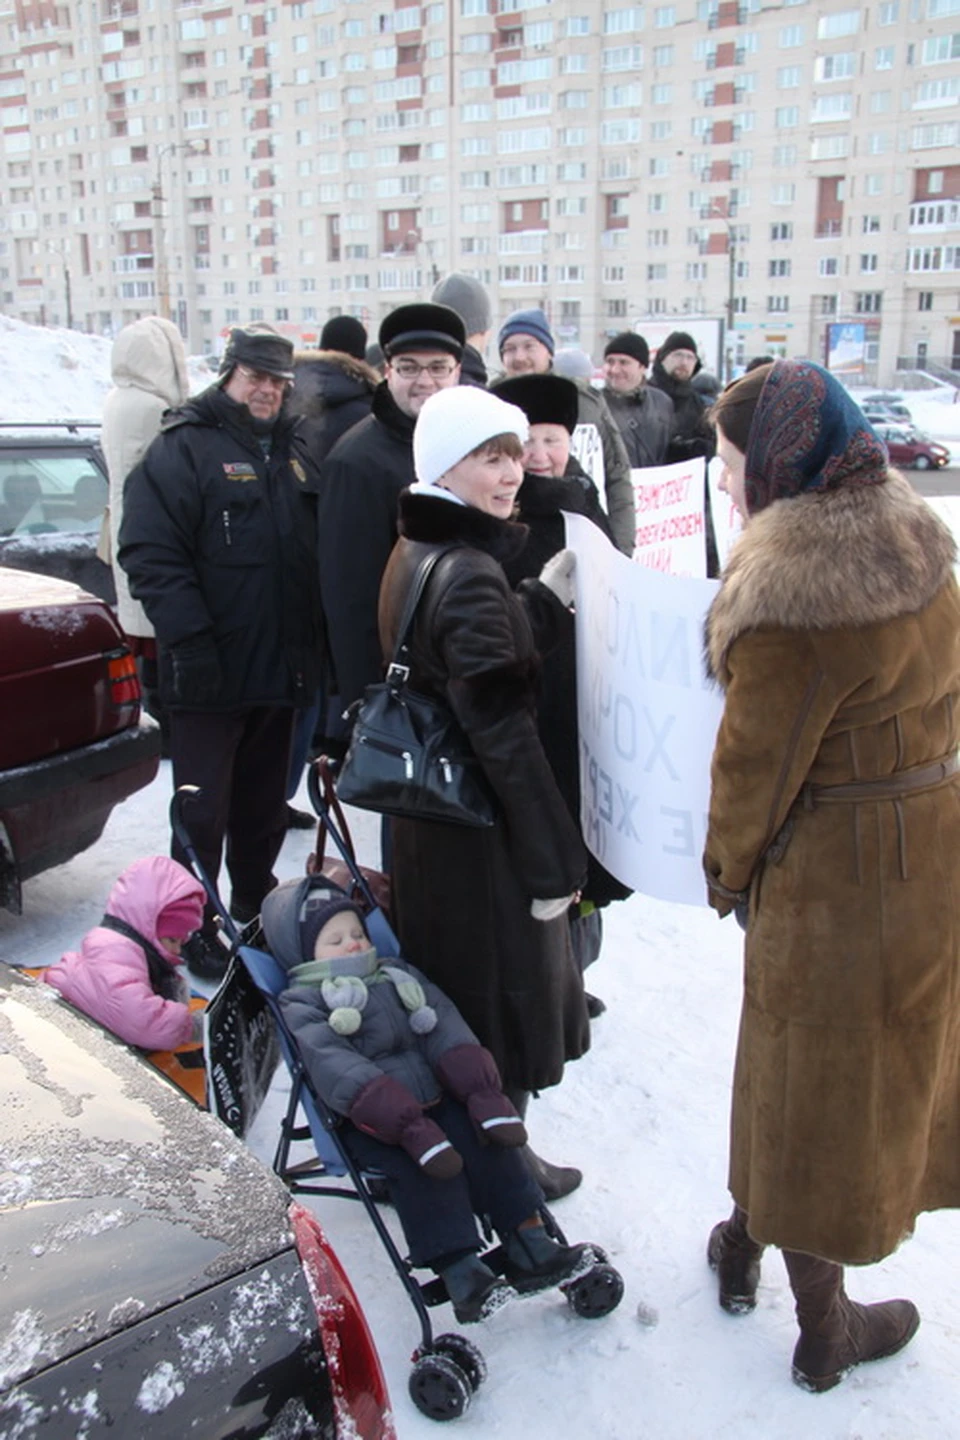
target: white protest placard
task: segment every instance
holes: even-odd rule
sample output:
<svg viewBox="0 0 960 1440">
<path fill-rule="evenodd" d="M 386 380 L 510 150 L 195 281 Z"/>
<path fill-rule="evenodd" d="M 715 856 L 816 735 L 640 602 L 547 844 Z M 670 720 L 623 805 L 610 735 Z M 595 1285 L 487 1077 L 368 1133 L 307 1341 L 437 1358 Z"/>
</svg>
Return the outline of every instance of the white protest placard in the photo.
<svg viewBox="0 0 960 1440">
<path fill-rule="evenodd" d="M 601 501 L 606 509 L 606 499 L 604 461 L 601 436 L 597 425 L 591 422 L 577 424 L 571 438 L 571 454 L 579 463 L 597 488 Z"/>
<path fill-rule="evenodd" d="M 700 864 L 706 833 L 710 764 L 723 696 L 705 680 L 702 659 L 703 620 L 718 582 L 670 577 L 634 564 L 618 552 L 590 520 L 570 514 L 565 516 L 568 545 L 576 552 L 576 628 L 581 786 L 581 829 L 588 848 L 617 878 L 634 889 L 667 901 L 704 905 L 707 894 Z"/>
<path fill-rule="evenodd" d="M 725 569 L 730 549 L 742 531 L 742 517 L 728 495 L 719 489 L 719 478 L 724 466 L 717 456 L 708 463 L 707 474 L 711 505 L 711 511 L 717 548 L 719 564 L 721 572 Z"/>
<path fill-rule="evenodd" d="M 699 457 L 683 463 L 631 470 L 637 523 L 636 544 L 633 560 L 641 566 L 677 576 L 704 578 L 706 574 L 706 557 L 704 499 L 704 458 Z"/>
</svg>

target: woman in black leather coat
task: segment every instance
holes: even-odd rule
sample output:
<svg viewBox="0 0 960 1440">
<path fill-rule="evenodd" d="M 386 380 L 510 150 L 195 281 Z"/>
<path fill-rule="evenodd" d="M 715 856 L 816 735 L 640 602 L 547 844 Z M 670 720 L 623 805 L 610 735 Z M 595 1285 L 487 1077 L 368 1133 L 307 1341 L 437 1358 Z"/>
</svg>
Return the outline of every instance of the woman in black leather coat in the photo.
<svg viewBox="0 0 960 1440">
<path fill-rule="evenodd" d="M 590 1043 L 584 991 L 571 948 L 566 912 L 586 878 L 586 852 L 539 741 L 535 704 L 540 645 L 553 645 L 569 621 L 566 576 L 553 580 L 563 599 L 538 580 L 526 580 L 515 595 L 502 568 L 525 546 L 527 530 L 511 518 L 522 477 L 520 457 L 528 426 L 523 412 L 476 388 L 458 387 L 436 393 L 423 407 L 413 439 L 418 483 L 400 496 L 400 537 L 385 572 L 380 595 L 380 633 L 384 654 L 392 657 L 399 621 L 417 564 L 432 547 L 454 545 L 436 564 L 418 609 L 411 648 L 413 689 L 443 694 L 457 716 L 500 803 L 501 817 L 487 829 L 397 819 L 394 823 L 394 912 L 403 952 L 451 997 L 482 1042 L 492 1051 L 512 1098 L 559 1083 L 565 1062 L 582 1055 Z M 580 1182 L 576 1171 L 546 1188 L 554 1197 Z"/>
</svg>

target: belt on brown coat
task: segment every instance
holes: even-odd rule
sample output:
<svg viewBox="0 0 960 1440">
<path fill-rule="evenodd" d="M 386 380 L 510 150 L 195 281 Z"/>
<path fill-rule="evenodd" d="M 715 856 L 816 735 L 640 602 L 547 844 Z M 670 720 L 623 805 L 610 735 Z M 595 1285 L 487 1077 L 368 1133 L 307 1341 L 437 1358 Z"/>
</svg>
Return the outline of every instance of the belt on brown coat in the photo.
<svg viewBox="0 0 960 1440">
<path fill-rule="evenodd" d="M 870 802 L 897 800 L 910 793 L 935 788 L 946 782 L 960 770 L 960 754 L 954 752 L 935 761 L 874 779 L 824 786 L 807 783 L 802 787 L 801 798 L 804 808 L 811 809 L 820 804 Z"/>
</svg>

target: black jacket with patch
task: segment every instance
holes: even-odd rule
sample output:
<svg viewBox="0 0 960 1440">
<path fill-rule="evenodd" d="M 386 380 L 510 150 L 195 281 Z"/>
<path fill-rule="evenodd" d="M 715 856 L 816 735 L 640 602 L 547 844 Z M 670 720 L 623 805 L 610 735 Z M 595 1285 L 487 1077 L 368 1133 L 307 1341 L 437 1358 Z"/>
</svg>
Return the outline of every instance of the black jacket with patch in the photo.
<svg viewBox="0 0 960 1440">
<path fill-rule="evenodd" d="M 126 481 L 118 557 L 156 632 L 159 649 L 161 698 L 174 708 L 170 648 L 205 633 L 215 640 L 222 671 L 221 694 L 209 709 L 226 710 L 244 706 L 310 703 L 320 683 L 322 639 L 316 556 L 316 472 L 295 422 L 282 411 L 271 434 L 268 459 L 252 426 L 250 412 L 215 385 L 166 416 L 164 426 Z"/>
</svg>

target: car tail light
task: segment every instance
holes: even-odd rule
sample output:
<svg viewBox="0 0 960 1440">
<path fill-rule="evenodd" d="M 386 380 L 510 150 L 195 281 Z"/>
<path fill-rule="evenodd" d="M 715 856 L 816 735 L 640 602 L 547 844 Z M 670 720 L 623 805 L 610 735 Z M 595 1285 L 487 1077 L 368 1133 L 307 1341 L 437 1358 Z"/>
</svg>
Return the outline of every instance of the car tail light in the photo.
<svg viewBox="0 0 960 1440">
<path fill-rule="evenodd" d="M 139 703 L 141 696 L 141 689 L 134 658 L 126 646 L 104 653 L 107 660 L 111 703 L 117 707 L 121 707 Z"/>
<path fill-rule="evenodd" d="M 315 1306 L 339 1422 L 344 1435 L 355 1434 L 363 1440 L 396 1440 L 386 1381 L 369 1327 L 351 1284 L 316 1218 L 302 1205 L 294 1201 L 288 1211 L 296 1245 Z"/>
</svg>

